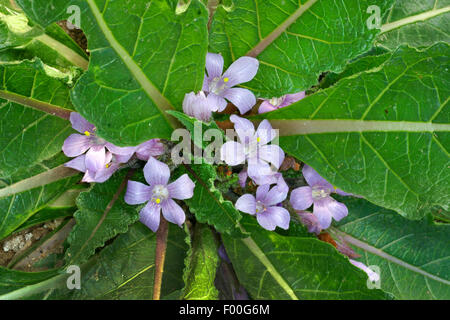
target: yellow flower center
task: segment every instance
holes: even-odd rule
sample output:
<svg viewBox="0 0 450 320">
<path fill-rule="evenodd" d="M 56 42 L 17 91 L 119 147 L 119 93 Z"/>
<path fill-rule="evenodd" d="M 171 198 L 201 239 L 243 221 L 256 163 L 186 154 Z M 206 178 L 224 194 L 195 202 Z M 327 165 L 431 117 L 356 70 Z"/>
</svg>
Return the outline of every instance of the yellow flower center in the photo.
<svg viewBox="0 0 450 320">
<path fill-rule="evenodd" d="M 222 80 L 226 83 L 230 80 L 228 79 L 230 78 L 226 77 Z"/>
<path fill-rule="evenodd" d="M 89 131 L 85 131 L 84 133 L 86 136 L 90 136 L 90 132 Z"/>
</svg>

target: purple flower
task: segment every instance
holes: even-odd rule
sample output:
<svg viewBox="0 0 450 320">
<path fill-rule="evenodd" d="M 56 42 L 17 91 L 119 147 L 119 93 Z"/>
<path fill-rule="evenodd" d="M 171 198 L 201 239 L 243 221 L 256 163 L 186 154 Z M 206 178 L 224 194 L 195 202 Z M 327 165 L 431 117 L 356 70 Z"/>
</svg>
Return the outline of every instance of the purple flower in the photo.
<svg viewBox="0 0 450 320">
<path fill-rule="evenodd" d="M 140 204 L 148 202 L 140 212 L 140 221 L 156 233 L 159 226 L 161 208 L 164 218 L 168 221 L 180 225 L 184 223 L 185 219 L 185 214 L 183 210 L 173 199 L 177 199 L 181 200 L 193 197 L 194 184 L 186 173 L 173 182 L 168 184 L 170 176 L 169 166 L 151 157 L 144 167 L 144 173 L 145 179 L 149 185 L 134 181 L 128 181 L 128 185 L 125 197 L 125 202 L 131 205 Z"/>
<path fill-rule="evenodd" d="M 105 164 L 100 167 L 96 167 L 90 170 L 86 168 L 86 154 L 81 155 L 66 163 L 65 166 L 72 168 L 81 172 L 85 172 L 85 175 L 83 177 L 82 182 L 86 182 L 90 183 L 95 182 L 100 183 L 104 182 L 110 178 L 114 172 L 115 172 L 120 168 L 121 164 L 126 163 L 131 158 L 132 154 L 123 156 L 121 155 L 115 155 L 108 151 L 105 156 Z"/>
<path fill-rule="evenodd" d="M 370 281 L 373 282 L 378 282 L 380 279 L 380 275 L 373 271 L 364 264 L 358 261 L 352 260 L 354 259 L 349 259 L 349 260 L 352 264 L 365 272 L 368 276 Z"/>
<path fill-rule="evenodd" d="M 321 231 L 317 217 L 313 214 L 307 211 L 302 210 L 298 210 L 296 211 L 302 223 L 307 227 L 309 232 L 314 234 L 319 235 Z"/>
<path fill-rule="evenodd" d="M 278 98 L 275 97 L 271 99 L 262 99 L 264 100 L 261 104 L 259 108 L 258 113 L 263 113 L 272 111 L 281 108 L 285 107 L 304 98 L 305 96 L 305 91 L 304 91 L 293 94 L 288 94 Z"/>
<path fill-rule="evenodd" d="M 70 115 L 70 120 L 73 128 L 83 134 L 71 134 L 64 142 L 62 149 L 65 155 L 69 157 L 77 157 L 80 159 L 75 159 L 66 163 L 66 166 L 71 167 L 76 169 L 81 168 L 81 172 L 86 172 L 94 181 L 101 182 L 96 180 L 97 171 L 105 169 L 105 167 L 111 160 L 113 155 L 123 158 L 129 158 L 133 155 L 135 148 L 133 147 L 118 147 L 97 136 L 95 127 L 84 119 L 81 115 L 73 111 Z M 110 154 L 106 151 L 109 150 Z"/>
<path fill-rule="evenodd" d="M 262 185 L 257 188 L 256 197 L 250 194 L 245 194 L 238 199 L 235 205 L 238 210 L 256 216 L 258 223 L 264 228 L 271 231 L 275 230 L 276 226 L 278 226 L 286 230 L 289 226 L 290 218 L 289 212 L 284 208 L 277 205 L 286 199 L 288 192 L 288 187 L 281 176 L 277 184 L 270 189 L 270 185 L 268 184 Z"/>
<path fill-rule="evenodd" d="M 148 161 L 150 157 L 156 157 L 160 155 L 164 154 L 164 146 L 160 141 L 160 139 L 152 139 L 142 143 L 136 147 L 135 151 L 137 158 L 144 161 Z"/>
<path fill-rule="evenodd" d="M 314 204 L 313 213 L 317 219 L 321 229 L 327 229 L 331 224 L 332 218 L 338 221 L 348 215 L 348 209 L 344 204 L 337 201 L 329 195 L 334 192 L 344 195 L 349 195 L 335 188 L 318 174 L 313 168 L 305 164 L 302 171 L 303 175 L 309 186 L 300 187 L 292 191 L 290 199 L 293 208 L 297 210 L 305 210 Z"/>
<path fill-rule="evenodd" d="M 218 111 L 217 101 L 211 93 L 207 98 L 202 90 L 197 94 L 191 92 L 185 95 L 182 106 L 184 113 L 205 122 L 209 122 L 211 118 L 212 111 Z"/>
<path fill-rule="evenodd" d="M 242 57 L 233 62 L 224 74 L 222 75 L 224 63 L 223 57 L 219 54 L 208 53 L 206 59 L 206 65 L 207 75 L 205 77 L 202 90 L 209 93 L 208 97 L 214 100 L 214 104 L 219 112 L 224 110 L 227 104 L 226 99 L 232 102 L 239 110 L 242 115 L 250 110 L 256 103 L 256 99 L 253 93 L 247 89 L 241 88 L 232 88 L 236 85 L 247 82 L 253 79 L 257 72 L 259 65 L 258 59 L 250 57 Z"/>
<path fill-rule="evenodd" d="M 221 160 L 232 166 L 238 165 L 247 161 L 248 165 L 247 172 L 248 176 L 255 181 L 258 185 L 274 183 L 278 177 L 273 177 L 278 173 L 272 169 L 271 164 L 278 170 L 284 159 L 284 151 L 277 145 L 268 143 L 272 141 L 276 136 L 276 132 L 272 128 L 270 124 L 266 119 L 260 123 L 256 133 L 253 124 L 249 120 L 233 115 L 229 118 L 235 125 L 235 130 L 238 136 L 240 142 L 231 141 L 227 142 L 222 146 L 220 151 L 221 155 Z M 240 182 L 247 180 L 244 171 L 240 177 Z"/>
</svg>

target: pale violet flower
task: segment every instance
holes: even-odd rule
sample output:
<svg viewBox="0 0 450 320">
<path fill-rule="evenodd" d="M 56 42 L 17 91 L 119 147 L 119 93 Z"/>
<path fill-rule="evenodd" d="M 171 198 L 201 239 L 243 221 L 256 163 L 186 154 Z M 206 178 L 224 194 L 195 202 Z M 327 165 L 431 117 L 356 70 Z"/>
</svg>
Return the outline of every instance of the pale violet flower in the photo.
<svg viewBox="0 0 450 320">
<path fill-rule="evenodd" d="M 217 104 L 217 100 L 210 93 L 207 97 L 203 91 L 201 91 L 196 94 L 193 92 L 186 94 L 183 101 L 182 106 L 184 113 L 195 118 L 205 122 L 209 122 L 211 118 L 212 112 L 218 110 Z"/>
<path fill-rule="evenodd" d="M 258 110 L 258 113 L 263 113 L 268 112 L 282 108 L 292 104 L 304 98 L 305 96 L 305 91 L 304 91 L 293 94 L 287 94 L 281 97 L 277 98 L 275 97 L 271 99 L 262 99 L 264 100 L 261 104 Z"/>
<path fill-rule="evenodd" d="M 242 115 L 250 110 L 256 103 L 256 99 L 253 93 L 247 89 L 241 88 L 232 88 L 237 85 L 252 80 L 258 71 L 259 63 L 257 59 L 250 57 L 241 57 L 232 63 L 228 69 L 222 75 L 224 63 L 223 57 L 220 54 L 208 53 L 206 59 L 206 72 L 203 87 L 203 91 L 208 92 L 208 98 L 214 100 L 214 104 L 219 112 L 224 110 L 227 104 L 226 99 L 233 103 L 239 110 Z"/>
<path fill-rule="evenodd" d="M 168 221 L 181 226 L 185 220 L 185 214 L 183 210 L 173 199 L 184 200 L 192 197 L 195 184 L 186 173 L 173 182 L 169 184 L 170 170 L 166 164 L 151 157 L 143 169 L 145 180 L 149 185 L 134 181 L 128 181 L 128 185 L 125 197 L 125 202 L 132 205 L 147 203 L 140 212 L 140 221 L 155 232 L 159 229 L 161 208 L 163 217 Z"/>
<path fill-rule="evenodd" d="M 81 155 L 66 163 L 65 166 L 72 168 L 81 172 L 85 172 L 82 181 L 90 183 L 95 182 L 102 183 L 109 179 L 115 171 L 116 171 L 120 168 L 121 164 L 125 163 L 131 158 L 132 154 L 123 156 L 121 155 L 115 155 L 108 151 L 105 157 L 105 164 L 99 167 L 92 167 L 91 166 L 89 170 L 86 165 L 86 154 Z"/>
<path fill-rule="evenodd" d="M 380 279 L 380 275 L 369 268 L 364 264 L 358 261 L 351 259 L 348 260 L 355 266 L 362 270 L 367 274 L 370 281 L 373 282 L 378 282 Z"/>
<path fill-rule="evenodd" d="M 160 139 L 152 139 L 142 143 L 136 147 L 135 148 L 135 153 L 137 158 L 144 161 L 148 161 L 150 157 L 156 157 L 161 155 L 164 154 L 164 147 L 163 143 L 161 143 Z"/>
<path fill-rule="evenodd" d="M 235 205 L 236 208 L 241 211 L 252 215 L 256 215 L 257 220 L 260 225 L 267 230 L 273 231 L 277 226 L 285 230 L 289 228 L 290 216 L 289 212 L 284 208 L 277 205 L 286 199 L 288 192 L 288 187 L 281 176 L 280 177 L 277 184 L 271 188 L 269 184 L 262 185 L 257 188 L 256 197 L 250 194 L 245 194 L 238 199 Z"/>
<path fill-rule="evenodd" d="M 305 225 L 310 233 L 315 233 L 313 234 L 319 235 L 321 231 L 321 226 L 320 228 L 319 222 L 317 218 L 314 214 L 307 211 L 301 210 L 295 210 L 298 215 L 303 225 Z"/>
<path fill-rule="evenodd" d="M 235 125 L 234 127 L 240 142 L 229 141 L 222 145 L 220 152 L 221 160 L 232 166 L 238 165 L 247 161 L 248 165 L 246 171 L 240 177 L 240 181 L 245 178 L 246 180 L 246 174 L 259 185 L 273 183 L 276 178 L 277 171 L 272 169 L 271 165 L 278 170 L 283 161 L 285 156 L 283 150 L 277 145 L 268 143 L 272 141 L 276 136 L 276 132 L 272 128 L 268 120 L 263 120 L 259 125 L 256 131 L 251 121 L 234 115 L 229 118 Z"/>
<path fill-rule="evenodd" d="M 293 208 L 297 210 L 305 210 L 314 204 L 313 213 L 317 220 L 320 229 L 327 229 L 331 224 L 333 217 L 337 222 L 348 215 L 348 209 L 344 204 L 337 201 L 330 196 L 331 193 L 335 192 L 342 195 L 351 195 L 335 188 L 318 174 L 313 168 L 305 164 L 302 170 L 303 175 L 309 186 L 300 187 L 293 190 L 290 197 L 290 201 Z"/>
<path fill-rule="evenodd" d="M 112 144 L 97 136 L 96 133 L 96 128 L 79 114 L 73 111 L 70 115 L 70 120 L 73 128 L 82 134 L 71 134 L 64 142 L 62 149 L 65 155 L 69 157 L 79 157 L 83 155 L 80 159 L 70 161 L 65 165 L 77 169 L 77 167 L 84 168 L 84 171 L 91 177 L 95 177 L 98 170 L 102 170 L 111 161 L 113 153 L 121 158 L 131 158 L 136 148 L 132 147 L 119 147 Z M 82 164 L 82 159 L 85 164 Z"/>
</svg>

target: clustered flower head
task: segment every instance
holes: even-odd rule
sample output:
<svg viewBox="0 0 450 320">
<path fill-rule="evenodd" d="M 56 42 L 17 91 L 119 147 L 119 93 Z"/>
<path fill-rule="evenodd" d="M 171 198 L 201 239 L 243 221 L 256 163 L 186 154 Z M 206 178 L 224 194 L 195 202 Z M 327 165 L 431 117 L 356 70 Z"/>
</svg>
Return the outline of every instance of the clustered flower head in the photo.
<svg viewBox="0 0 450 320">
<path fill-rule="evenodd" d="M 79 113 L 71 112 L 70 119 L 72 126 L 80 134 L 71 134 L 65 141 L 62 149 L 65 155 L 74 158 L 64 165 L 85 173 L 82 182 L 104 182 L 116 171 L 133 157 L 147 162 L 143 168 L 146 184 L 136 181 L 128 181 L 125 197 L 125 202 L 131 205 L 145 204 L 140 211 L 140 221 L 155 232 L 159 229 L 161 213 L 167 221 L 181 226 L 186 218 L 183 210 L 175 200 L 184 200 L 193 197 L 195 185 L 186 173 L 169 184 L 170 170 L 166 164 L 154 158 L 164 153 L 164 147 L 159 139 L 152 139 L 134 147 L 120 147 L 108 142 L 97 135 L 95 126 L 87 121 Z M 288 198 L 289 188 L 282 176 L 278 171 L 285 158 L 285 152 L 273 142 L 277 135 L 268 120 L 261 121 L 256 130 L 252 122 L 236 115 L 231 115 L 230 119 L 234 126 L 238 141 L 231 140 L 222 145 L 219 158 L 230 166 L 245 165 L 239 174 L 239 182 L 243 189 L 249 177 L 258 187 L 255 195 L 245 194 L 238 198 L 235 205 L 238 210 L 254 216 L 263 228 L 272 231 L 278 227 L 287 230 L 290 223 L 290 212 L 281 205 Z M 202 91 L 186 93 L 182 105 L 183 111 L 188 115 L 205 122 L 211 121 L 212 112 L 222 112 L 227 107 L 227 100 L 234 104 L 242 115 L 246 113 L 256 104 L 256 98 L 250 90 L 234 86 L 253 80 L 258 70 L 259 64 L 257 59 L 250 57 L 242 57 L 233 62 L 223 73 L 224 61 L 220 54 L 208 53 L 206 57 L 206 70 Z M 305 164 L 302 173 L 308 185 L 296 188 L 291 193 L 289 202 L 301 220 L 308 228 L 309 232 L 317 234 L 330 226 L 333 219 L 338 221 L 347 216 L 348 210 L 346 206 L 332 198 L 330 194 L 351 195 L 334 187 L 309 166 Z M 258 113 L 270 112 L 287 106 L 304 98 L 305 91 L 292 94 L 288 94 L 278 98 L 264 99 L 259 108 Z M 366 272 L 371 281 L 379 281 L 379 275 L 360 262 L 350 259 L 351 263 Z M 357 256 L 347 245 L 341 244 L 337 249 L 351 258 Z M 313 206 L 312 213 L 305 210 Z"/>
</svg>

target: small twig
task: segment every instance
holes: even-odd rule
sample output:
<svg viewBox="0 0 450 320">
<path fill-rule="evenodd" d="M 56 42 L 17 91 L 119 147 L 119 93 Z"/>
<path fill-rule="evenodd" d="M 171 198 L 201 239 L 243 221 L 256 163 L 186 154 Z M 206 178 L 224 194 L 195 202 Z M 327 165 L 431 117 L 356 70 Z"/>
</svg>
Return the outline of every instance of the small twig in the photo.
<svg viewBox="0 0 450 320">
<path fill-rule="evenodd" d="M 168 223 L 161 215 L 160 224 L 159 228 L 156 233 L 156 239 L 155 262 L 154 284 L 153 288 L 153 300 L 160 300 L 162 280 L 166 251 L 167 245 L 168 227 Z"/>
</svg>

